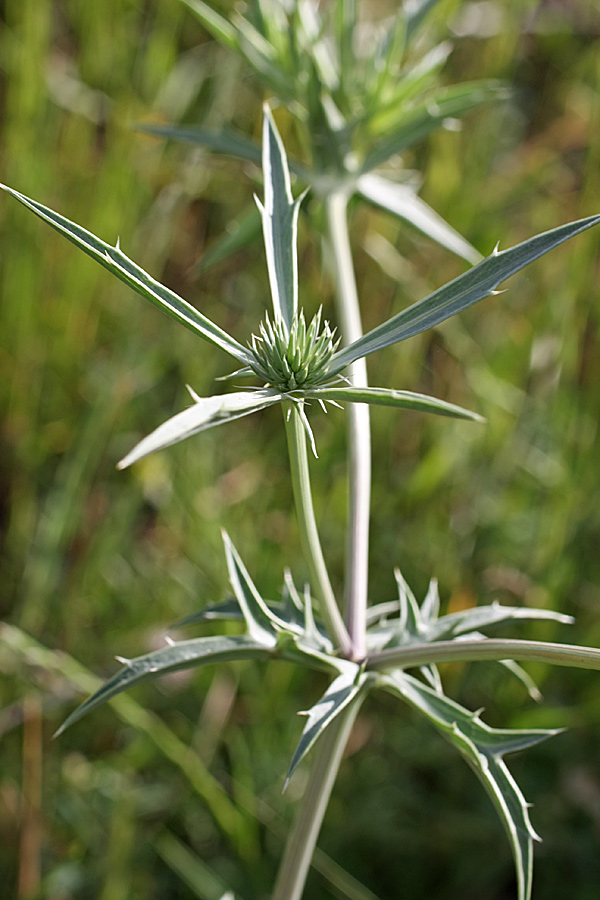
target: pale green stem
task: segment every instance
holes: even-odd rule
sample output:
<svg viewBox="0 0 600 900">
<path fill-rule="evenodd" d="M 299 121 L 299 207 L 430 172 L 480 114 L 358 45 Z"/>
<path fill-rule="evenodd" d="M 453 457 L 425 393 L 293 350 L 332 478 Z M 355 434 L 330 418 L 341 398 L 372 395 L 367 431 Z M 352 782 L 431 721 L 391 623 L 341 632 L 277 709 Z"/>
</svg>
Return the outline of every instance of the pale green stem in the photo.
<svg viewBox="0 0 600 900">
<path fill-rule="evenodd" d="M 349 462 L 349 521 L 346 556 L 345 605 L 346 621 L 352 645 L 352 659 L 360 660 L 366 655 L 366 617 L 368 585 L 369 522 L 370 516 L 371 468 L 370 414 L 368 405 L 351 403 L 347 407 Z M 347 194 L 341 191 L 331 194 L 326 201 L 328 228 L 333 254 L 333 267 L 336 281 L 337 313 L 343 343 L 347 345 L 361 337 L 363 332 L 347 224 Z M 368 386 L 366 360 L 360 359 L 347 368 L 346 376 L 355 386 Z"/>
<path fill-rule="evenodd" d="M 343 754 L 352 726 L 362 701 L 358 699 L 338 715 L 318 740 L 313 751 L 313 760 L 296 819 L 289 834 L 271 900 L 300 900 L 302 895 L 322 822 Z"/>
<path fill-rule="evenodd" d="M 527 660 L 549 664 L 600 670 L 600 649 L 574 645 L 513 639 L 485 639 L 476 640 L 450 640 L 413 645 L 403 648 L 384 650 L 370 657 L 367 661 L 367 670 L 382 670 L 392 668 L 410 668 L 439 663 L 510 659 L 515 660 Z"/>
<path fill-rule="evenodd" d="M 351 649 L 350 639 L 333 592 L 323 554 L 318 533 L 312 500 L 305 432 L 300 415 L 295 403 L 283 405 L 284 418 L 286 429 L 294 500 L 303 553 L 309 569 L 312 589 L 319 602 L 321 614 L 331 638 L 345 656 L 350 655 Z"/>
</svg>

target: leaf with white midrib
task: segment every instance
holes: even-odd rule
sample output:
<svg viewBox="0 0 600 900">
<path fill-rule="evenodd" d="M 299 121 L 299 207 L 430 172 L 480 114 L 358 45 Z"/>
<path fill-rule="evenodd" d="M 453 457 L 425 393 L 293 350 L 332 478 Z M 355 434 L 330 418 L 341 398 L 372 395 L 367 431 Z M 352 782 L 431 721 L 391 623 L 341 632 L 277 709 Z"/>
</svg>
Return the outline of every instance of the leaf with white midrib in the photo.
<svg viewBox="0 0 600 900">
<path fill-rule="evenodd" d="M 372 405 L 392 406 L 396 408 L 429 413 L 456 418 L 464 419 L 481 423 L 485 421 L 480 415 L 457 405 L 431 396 L 414 392 L 375 387 L 363 387 L 349 386 L 326 386 L 305 390 L 304 395 L 307 399 L 328 400 L 340 403 L 346 402 L 365 403 Z"/>
<path fill-rule="evenodd" d="M 423 632 L 422 639 L 433 641 L 445 640 L 478 631 L 481 629 L 518 620 L 549 620 L 564 624 L 573 624 L 573 617 L 552 610 L 503 605 L 497 602 L 491 604 L 451 613 L 429 623 Z"/>
<path fill-rule="evenodd" d="M 157 137 L 161 137 L 204 146 L 215 152 L 252 162 L 260 165 L 261 159 L 261 147 L 248 138 L 242 133 L 234 130 L 225 128 L 215 131 L 197 126 L 187 127 L 163 125 L 159 125 L 152 123 L 139 123 L 136 127 L 137 131 Z"/>
<path fill-rule="evenodd" d="M 289 333 L 297 313 L 298 281 L 296 244 L 297 226 L 300 199 L 294 201 L 291 193 L 290 178 L 285 151 L 269 109 L 265 105 L 263 125 L 263 142 L 264 206 L 259 204 L 263 222 L 263 229 L 269 277 L 274 310 L 276 319 L 282 319 Z"/>
<path fill-rule="evenodd" d="M 317 739 L 331 723 L 360 693 L 367 676 L 359 674 L 359 666 L 346 661 L 342 673 L 337 676 L 314 706 L 305 713 L 307 720 L 300 739 L 292 758 L 285 784 L 284 790 L 300 762 L 309 751 Z M 340 660 L 340 665 L 344 662 Z"/>
<path fill-rule="evenodd" d="M 267 647 L 274 647 L 277 643 L 279 634 L 283 632 L 289 632 L 289 625 L 277 616 L 268 606 L 258 591 L 227 532 L 223 529 L 222 534 L 230 582 L 244 616 L 249 635 Z"/>
<path fill-rule="evenodd" d="M 493 293 L 506 279 L 562 243 L 599 223 L 600 215 L 594 215 L 562 226 L 534 237 L 507 250 L 493 254 L 465 273 L 372 330 L 345 348 L 334 354 L 328 375 L 333 376 L 357 359 L 418 334 L 440 323 Z"/>
<path fill-rule="evenodd" d="M 150 454 L 163 449 L 208 429 L 240 418 L 278 403 L 283 399 L 283 395 L 276 390 L 268 388 L 254 391 L 236 392 L 204 398 L 194 395 L 195 401 L 193 405 L 181 411 L 160 425 L 136 445 L 118 464 L 118 469 L 124 469 Z"/>
<path fill-rule="evenodd" d="M 481 259 L 481 255 L 475 248 L 419 197 L 414 189 L 409 184 L 395 183 L 372 173 L 359 176 L 356 184 L 357 190 L 366 199 L 402 218 L 442 246 L 471 263 L 478 263 Z"/>
<path fill-rule="evenodd" d="M 4 185 L 0 185 L 1 188 L 9 193 L 123 282 L 165 312 L 208 341 L 218 346 L 245 365 L 249 364 L 250 356 L 248 350 L 183 299 L 153 278 L 124 254 L 120 249 L 119 245 L 111 246 L 80 226 L 47 207 Z"/>
<path fill-rule="evenodd" d="M 381 680 L 381 686 L 397 694 L 422 713 L 463 756 L 482 782 L 498 811 L 509 838 L 516 870 L 519 900 L 530 900 L 533 862 L 533 841 L 539 839 L 530 822 L 527 802 L 503 760 L 504 755 L 525 749 L 559 733 L 561 730 L 516 730 L 494 729 L 486 725 L 477 715 L 405 673 L 397 672 Z"/>
<path fill-rule="evenodd" d="M 247 635 L 237 636 L 212 636 L 174 643 L 145 655 L 125 662 L 124 666 L 97 691 L 71 714 L 57 732 L 58 735 L 93 709 L 125 690 L 150 679 L 172 672 L 205 664 L 240 659 L 264 659 L 270 657 L 269 649 L 262 643 Z"/>
</svg>

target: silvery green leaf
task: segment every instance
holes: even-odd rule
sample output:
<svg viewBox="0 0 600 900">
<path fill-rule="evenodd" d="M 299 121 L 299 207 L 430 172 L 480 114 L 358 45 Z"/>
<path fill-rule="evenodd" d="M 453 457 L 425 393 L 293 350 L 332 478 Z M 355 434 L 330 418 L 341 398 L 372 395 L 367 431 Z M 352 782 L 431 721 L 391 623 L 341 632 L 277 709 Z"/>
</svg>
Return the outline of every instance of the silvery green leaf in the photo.
<svg viewBox="0 0 600 900">
<path fill-rule="evenodd" d="M 535 682 L 528 672 L 514 660 L 507 659 L 499 661 L 502 666 L 521 682 L 526 689 L 531 699 L 538 703 L 542 701 L 542 695 Z"/>
<path fill-rule="evenodd" d="M 285 784 L 284 790 L 298 765 L 317 739 L 340 712 L 358 697 L 368 676 L 360 670 L 358 665 L 347 662 L 342 672 L 329 686 L 317 703 L 309 710 L 302 714 L 308 717 L 300 739 L 293 756 Z"/>
<path fill-rule="evenodd" d="M 400 217 L 445 248 L 471 263 L 477 263 L 482 259 L 481 254 L 426 203 L 418 196 L 412 187 L 406 184 L 394 183 L 380 176 L 371 173 L 358 177 L 357 190 L 366 199 Z"/>
<path fill-rule="evenodd" d="M 490 80 L 457 85 L 440 89 L 425 100 L 418 106 L 408 106 L 401 100 L 385 112 L 379 113 L 373 118 L 372 127 L 377 132 L 381 131 L 386 135 L 374 143 L 374 147 L 366 156 L 360 168 L 360 174 L 364 174 L 380 166 L 392 157 L 421 141 L 432 131 L 444 125 L 445 120 L 460 117 L 479 106 L 495 100 L 505 99 L 508 95 L 506 87 L 497 81 Z"/>
<path fill-rule="evenodd" d="M 213 636 L 172 643 L 161 649 L 131 660 L 118 660 L 124 663 L 123 668 L 118 672 L 69 716 L 56 734 L 62 733 L 65 729 L 95 708 L 121 692 L 142 682 L 168 673 L 209 663 L 240 659 L 267 659 L 271 650 L 262 642 L 247 635 L 241 636 Z"/>
<path fill-rule="evenodd" d="M 367 608 L 367 622 L 368 626 L 375 625 L 382 621 L 386 621 L 391 616 L 397 615 L 399 611 L 399 600 L 395 600 L 391 601 L 386 601 Z"/>
<path fill-rule="evenodd" d="M 372 330 L 345 348 L 335 353 L 329 371 L 334 376 L 355 360 L 427 330 L 492 294 L 506 279 L 567 240 L 599 223 L 600 215 L 594 215 L 538 235 L 505 251 L 496 251 L 470 270 Z"/>
<path fill-rule="evenodd" d="M 234 420 L 281 402 L 283 395 L 272 388 L 264 390 L 236 392 L 205 398 L 201 398 L 194 394 L 194 405 L 180 412 L 162 424 L 135 446 L 118 464 L 118 468 L 124 469 L 151 453 L 165 448 L 212 427 Z"/>
<path fill-rule="evenodd" d="M 357 28 L 357 0 L 338 0 L 335 11 L 335 28 L 339 61 L 339 66 L 341 77 L 345 82 L 348 77 L 356 68 L 356 54 L 355 39 Z M 354 82 L 351 77 L 350 82 Z"/>
<path fill-rule="evenodd" d="M 237 50 L 239 46 L 238 36 L 235 29 L 228 20 L 215 11 L 214 9 L 202 0 L 182 0 L 198 17 L 206 29 L 210 33 L 221 43 L 233 50 Z"/>
<path fill-rule="evenodd" d="M 572 624 L 573 617 L 550 610 L 525 607 L 515 607 L 502 605 L 497 602 L 491 604 L 472 608 L 448 614 L 430 623 L 424 630 L 424 639 L 432 641 L 447 640 L 492 626 L 506 623 L 517 620 L 550 620 L 565 624 Z"/>
<path fill-rule="evenodd" d="M 433 47 L 409 68 L 400 68 L 400 62 L 404 55 L 406 40 L 406 27 L 401 11 L 396 18 L 396 27 L 387 31 L 385 49 L 386 63 L 377 67 L 380 71 L 377 92 L 373 103 L 363 111 L 364 121 L 372 138 L 388 135 L 393 129 L 394 123 L 412 106 L 419 102 L 421 95 L 428 90 L 430 91 L 439 84 L 439 71 L 443 66 L 452 49 L 452 44 L 447 40 Z"/>
<path fill-rule="evenodd" d="M 427 593 L 420 607 L 420 613 L 421 619 L 425 627 L 433 623 L 438 619 L 440 607 L 440 601 L 437 580 L 431 578 L 428 588 Z"/>
<path fill-rule="evenodd" d="M 396 624 L 397 631 L 400 639 L 404 639 L 419 636 L 422 630 L 422 626 L 420 610 L 415 597 L 399 568 L 395 568 L 394 575 L 398 589 L 399 603 L 399 617 Z"/>
<path fill-rule="evenodd" d="M 218 131 L 214 131 L 197 126 L 188 127 L 161 125 L 150 123 L 141 123 L 136 126 L 136 130 L 153 136 L 166 138 L 199 145 L 221 154 L 243 159 L 261 165 L 261 150 L 260 146 L 240 132 L 230 129 L 224 128 Z"/>
<path fill-rule="evenodd" d="M 482 721 L 477 713 L 473 713 L 407 674 L 396 672 L 381 680 L 381 686 L 398 695 L 423 714 L 462 755 L 473 769 L 484 785 L 496 807 L 506 830 L 513 854 L 517 877 L 519 900 L 530 900 L 531 890 L 534 840 L 539 840 L 530 822 L 527 802 L 502 758 L 507 754 L 528 748 L 557 733 L 561 730 L 511 730 L 491 728 Z"/>
<path fill-rule="evenodd" d="M 264 206 L 260 205 L 270 284 L 276 321 L 282 319 L 289 333 L 297 314 L 298 294 L 298 278 L 296 245 L 299 205 L 302 198 L 294 201 L 291 193 L 290 178 L 284 147 L 269 110 L 265 107 L 263 123 L 263 142 Z"/>
<path fill-rule="evenodd" d="M 235 597 L 229 597 L 220 603 L 212 604 L 204 609 L 193 613 L 176 622 L 172 627 L 177 628 L 192 624 L 202 623 L 208 621 L 220 620 L 231 621 L 244 621 L 244 617 L 238 601 Z"/>
<path fill-rule="evenodd" d="M 386 388 L 343 386 L 326 386 L 307 390 L 303 394 L 308 399 L 328 400 L 340 403 L 345 401 L 352 402 L 388 406 L 481 422 L 485 421 L 481 416 L 457 405 L 422 394 L 408 391 L 400 391 Z"/>
<path fill-rule="evenodd" d="M 533 678 L 513 659 L 500 659 L 495 661 L 503 668 L 519 680 L 526 689 L 532 699 L 538 703 L 542 701 L 542 696 Z M 455 639 L 460 640 L 478 640 L 485 639 L 485 634 L 477 631 L 473 631 Z M 561 618 L 564 621 L 570 618 L 565 616 Z"/>
<path fill-rule="evenodd" d="M 281 62 L 277 57 L 277 52 L 267 39 L 256 29 L 248 19 L 234 10 L 232 14 L 232 22 L 236 30 L 239 51 L 254 70 L 269 86 L 278 97 L 293 102 L 297 91 L 293 75 L 289 76 Z"/>
<path fill-rule="evenodd" d="M 414 35 L 430 12 L 435 8 L 439 0 L 405 0 L 403 7 L 403 12 L 406 19 L 407 38 L 411 39 Z"/>
<path fill-rule="evenodd" d="M 113 247 L 96 237 L 85 229 L 39 203 L 4 185 L 0 185 L 5 190 L 134 290 L 199 335 L 227 352 L 246 366 L 250 358 L 248 351 L 234 339 L 176 294 L 155 280 L 121 251 L 118 243 Z"/>
<path fill-rule="evenodd" d="M 243 613 L 249 635 L 255 640 L 268 647 L 274 647 L 277 643 L 280 632 L 288 632 L 288 624 L 277 616 L 268 606 L 256 588 L 239 555 L 227 533 L 223 530 L 222 534 L 224 543 L 228 573 L 232 589 Z"/>
</svg>

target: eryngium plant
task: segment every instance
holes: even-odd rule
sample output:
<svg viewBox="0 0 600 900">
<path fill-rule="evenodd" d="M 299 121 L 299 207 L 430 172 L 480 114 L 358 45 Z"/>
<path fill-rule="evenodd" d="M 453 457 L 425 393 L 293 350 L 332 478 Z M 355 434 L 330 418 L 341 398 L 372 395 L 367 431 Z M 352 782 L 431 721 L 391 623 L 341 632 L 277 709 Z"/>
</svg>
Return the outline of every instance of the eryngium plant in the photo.
<svg viewBox="0 0 600 900">
<path fill-rule="evenodd" d="M 354 193 L 393 212 L 472 263 L 480 261 L 480 254 L 418 198 L 415 181 L 404 173 L 398 182 L 385 167 L 389 160 L 449 121 L 505 94 L 505 88 L 491 81 L 441 89 L 436 80 L 450 48 L 446 43 L 433 47 L 416 66 L 411 52 L 416 33 L 436 0 L 406 3 L 391 22 L 372 29 L 361 51 L 355 0 L 319 6 L 311 1 L 248 0 L 245 13 L 225 19 L 201 0 L 184 0 L 219 41 L 242 56 L 268 91 L 294 115 L 311 163 L 291 162 L 293 173 L 324 200 L 338 296 L 337 333 L 321 311 L 309 321 L 299 304 L 296 229 L 301 196 L 294 200 L 285 152 L 268 108 L 264 115 L 262 148 L 237 132 L 155 128 L 148 130 L 201 143 L 216 151 L 263 163 L 264 197 L 257 210 L 265 245 L 273 309 L 257 316 L 256 333 L 234 338 L 144 271 L 122 252 L 51 210 L 7 187 L 12 195 L 143 296 L 236 360 L 236 376 L 259 380 L 247 388 L 201 398 L 190 388 L 193 403 L 145 437 L 118 465 L 122 468 L 189 436 L 273 405 L 283 406 L 295 507 L 311 584 L 299 591 L 289 571 L 285 571 L 280 602 L 263 598 L 229 537 L 224 533 L 225 556 L 233 598 L 190 616 L 188 621 L 231 619 L 240 623 L 240 633 L 168 642 L 164 648 L 123 663 L 116 675 L 69 717 L 61 730 L 118 693 L 142 681 L 177 670 L 235 659 L 283 660 L 329 673 L 331 681 L 323 696 L 310 710 L 289 767 L 288 780 L 314 744 L 308 780 L 271 900 L 299 900 L 322 819 L 352 723 L 368 693 L 385 690 L 420 712 L 467 760 L 491 796 L 507 832 L 515 861 L 519 900 L 528 900 L 531 891 L 533 832 L 526 801 L 506 766 L 505 757 L 555 734 L 554 730 L 497 730 L 445 695 L 437 664 L 450 661 L 496 660 L 534 692 L 535 687 L 518 662 L 526 659 L 600 669 L 600 651 L 568 645 L 487 637 L 488 629 L 528 618 L 571 621 L 552 611 L 491 605 L 443 616 L 435 580 L 419 604 L 397 569 L 397 599 L 367 597 L 366 561 L 369 512 L 368 404 L 378 404 L 482 421 L 478 415 L 430 396 L 382 387 L 367 387 L 364 357 L 418 334 L 494 293 L 504 280 L 569 238 L 600 222 L 598 215 L 557 228 L 501 252 L 497 250 L 464 274 L 364 335 L 361 330 L 345 216 L 347 199 Z M 343 603 L 332 588 L 312 506 L 306 440 L 317 453 L 308 418 L 318 403 L 348 404 L 351 501 L 347 569 Z"/>
<path fill-rule="evenodd" d="M 392 694 L 422 714 L 469 763 L 492 798 L 507 833 L 515 862 L 519 900 L 528 900 L 531 893 L 534 832 L 525 799 L 508 768 L 504 758 L 557 733 L 550 729 L 495 729 L 445 694 L 437 664 L 452 661 L 497 660 L 533 690 L 530 678 L 518 663 L 529 659 L 600 670 L 600 651 L 571 645 L 487 637 L 487 629 L 523 619 L 550 619 L 567 624 L 571 619 L 553 611 L 516 608 L 495 604 L 441 616 L 437 586 L 434 580 L 420 604 L 397 569 L 397 599 L 376 598 L 356 616 L 352 607 L 342 611 L 331 585 L 313 511 L 308 464 L 307 437 L 316 452 L 307 412 L 310 401 L 386 405 L 481 421 L 478 415 L 435 398 L 405 391 L 354 384 L 345 380 L 348 367 L 367 356 L 419 333 L 492 294 L 504 280 L 561 243 L 600 222 L 600 214 L 559 227 L 501 252 L 497 250 L 469 271 L 365 334 L 338 348 L 332 327 L 318 313 L 308 326 L 298 300 L 296 225 L 299 200 L 293 200 L 286 156 L 269 109 L 265 110 L 263 129 L 264 204 L 260 204 L 273 309 L 242 344 L 132 262 L 118 246 L 109 245 L 57 213 L 9 188 L 4 189 L 146 298 L 235 359 L 240 367 L 235 374 L 260 378 L 261 384 L 203 399 L 192 392 L 193 405 L 157 428 L 121 461 L 120 468 L 194 434 L 270 406 L 283 406 L 296 513 L 311 581 L 301 592 L 289 572 L 285 572 L 281 602 L 264 599 L 228 535 L 224 533 L 225 557 L 234 598 L 190 616 L 189 621 L 220 618 L 240 621 L 241 632 L 179 641 L 168 639 L 166 647 L 131 660 L 121 658 L 122 668 L 66 720 L 60 732 L 100 704 L 133 685 L 169 672 L 224 660 L 282 660 L 329 673 L 332 680 L 320 700 L 306 713 L 306 722 L 291 760 L 287 781 L 315 743 L 307 784 L 272 894 L 272 900 L 299 900 L 319 830 L 350 728 L 366 695 L 381 690 Z M 348 281 L 352 274 L 342 270 L 339 279 Z"/>
</svg>

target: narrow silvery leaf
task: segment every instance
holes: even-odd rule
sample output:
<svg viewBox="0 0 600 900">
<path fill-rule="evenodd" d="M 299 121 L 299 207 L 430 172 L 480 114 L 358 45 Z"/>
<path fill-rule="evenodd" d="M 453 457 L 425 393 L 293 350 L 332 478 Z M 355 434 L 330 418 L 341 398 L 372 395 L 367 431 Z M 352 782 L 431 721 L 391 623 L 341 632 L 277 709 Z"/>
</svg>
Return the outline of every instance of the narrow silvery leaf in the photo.
<svg viewBox="0 0 600 900">
<path fill-rule="evenodd" d="M 421 605 L 420 611 L 421 619 L 425 627 L 434 622 L 438 619 L 440 607 L 440 601 L 437 580 L 432 578 L 429 584 L 427 593 Z"/>
<path fill-rule="evenodd" d="M 274 93 L 281 99 L 295 100 L 296 90 L 293 76 L 289 75 L 284 66 L 277 57 L 277 51 L 270 43 L 252 24 L 248 19 L 234 10 L 232 17 L 237 33 L 239 52 L 260 77 L 266 82 Z"/>
<path fill-rule="evenodd" d="M 517 620 L 550 620 L 565 624 L 572 624 L 573 617 L 550 610 L 525 607 L 511 607 L 494 602 L 491 604 L 472 608 L 443 616 L 436 621 L 431 622 L 426 628 L 423 639 L 434 641 L 445 640 L 478 631 L 491 626 L 508 623 Z"/>
<path fill-rule="evenodd" d="M 171 316 L 205 339 L 218 346 L 244 364 L 249 362 L 249 353 L 243 346 L 176 294 L 155 280 L 121 251 L 119 245 L 111 246 L 78 225 L 39 203 L 4 185 L 0 185 L 4 189 L 126 284 Z"/>
<path fill-rule="evenodd" d="M 529 695 L 536 703 L 540 703 L 543 699 L 540 691 L 535 682 L 528 672 L 514 660 L 507 659 L 499 661 L 502 666 L 521 682 L 526 689 Z"/>
<path fill-rule="evenodd" d="M 334 355 L 329 374 L 334 375 L 357 359 L 418 334 L 440 323 L 490 295 L 508 278 L 565 241 L 599 223 L 600 215 L 595 215 L 562 226 L 534 237 L 505 251 L 495 252 L 476 266 L 425 298 L 412 305 Z"/>
<path fill-rule="evenodd" d="M 399 611 L 399 601 L 395 600 L 391 601 L 386 601 L 367 608 L 367 624 L 370 625 L 376 624 L 382 621 L 386 621 L 391 616 L 397 615 Z"/>
<path fill-rule="evenodd" d="M 418 393 L 383 388 L 346 386 L 342 387 L 325 387 L 305 391 L 304 396 L 308 399 L 330 400 L 340 403 L 345 401 L 378 405 L 388 406 L 481 422 L 485 421 L 481 416 L 452 403 Z"/>
<path fill-rule="evenodd" d="M 249 635 L 255 640 L 268 647 L 274 647 L 277 643 L 279 633 L 288 630 L 286 622 L 282 620 L 271 611 L 258 591 L 232 542 L 227 533 L 223 531 L 222 533 L 230 582 L 244 616 Z"/>
<path fill-rule="evenodd" d="M 62 733 L 65 729 L 95 708 L 121 692 L 142 682 L 168 673 L 209 663 L 239 659 L 264 659 L 269 657 L 269 647 L 249 636 L 212 636 L 174 643 L 146 655 L 130 660 L 119 660 L 125 663 L 122 669 L 118 672 L 69 716 L 56 734 Z"/>
<path fill-rule="evenodd" d="M 298 765 L 317 739 L 341 711 L 359 695 L 366 678 L 365 674 L 361 675 L 359 665 L 348 663 L 342 672 L 329 686 L 321 698 L 310 710 L 305 713 L 307 720 L 300 739 L 293 756 L 284 789 L 288 783 Z"/>
<path fill-rule="evenodd" d="M 399 604 L 399 617 L 397 621 L 397 631 L 399 640 L 417 636 L 419 635 L 422 629 L 420 610 L 415 597 L 407 582 L 402 575 L 400 569 L 396 568 L 394 574 L 398 590 Z"/>
<path fill-rule="evenodd" d="M 533 854 L 533 841 L 538 839 L 529 819 L 527 802 L 503 760 L 505 754 L 528 748 L 557 733 L 561 730 L 534 730 L 528 731 L 496 729 L 490 728 L 475 714 L 405 673 L 394 673 L 381 685 L 398 694 L 412 706 L 421 712 L 465 758 L 484 785 L 497 809 L 507 833 L 513 854 L 517 877 L 519 900 L 529 900 L 531 893 Z"/>
<path fill-rule="evenodd" d="M 151 453 L 165 448 L 207 429 L 242 417 L 280 402 L 283 395 L 272 389 L 238 392 L 205 398 L 195 397 L 194 405 L 177 414 L 162 424 L 143 440 L 118 463 L 118 468 L 124 469 Z"/>
<path fill-rule="evenodd" d="M 440 0 L 405 0 L 403 7 L 403 11 L 406 18 L 407 39 L 412 38 L 424 20 L 437 4 Z"/>
<path fill-rule="evenodd" d="M 462 116 L 481 105 L 496 100 L 504 99 L 509 95 L 506 87 L 499 82 L 490 80 L 458 85 L 441 89 L 429 96 L 419 107 L 407 109 L 401 98 L 396 109 L 392 108 L 388 111 L 374 117 L 373 128 L 384 131 L 385 137 L 378 141 L 362 163 L 360 173 L 365 174 L 380 166 L 393 156 L 402 152 L 422 140 L 431 132 L 443 126 L 446 120 Z"/>
<path fill-rule="evenodd" d="M 261 151 L 260 146 L 241 133 L 232 129 L 222 129 L 218 131 L 214 131 L 200 127 L 183 127 L 141 123 L 136 126 L 137 131 L 151 135 L 199 145 L 221 154 L 243 159 L 261 165 Z"/>
<path fill-rule="evenodd" d="M 273 305 L 276 319 L 283 320 L 289 332 L 297 313 L 298 279 L 296 245 L 298 212 L 301 199 L 294 201 L 291 192 L 290 179 L 284 147 L 269 110 L 265 107 L 263 123 L 263 142 L 264 206 L 260 206 Z"/>
<path fill-rule="evenodd" d="M 192 624 L 196 624 L 215 620 L 236 621 L 244 621 L 244 616 L 238 601 L 235 597 L 229 597 L 220 603 L 212 604 L 204 609 L 195 612 L 174 623 L 173 628 L 177 628 Z"/>
<path fill-rule="evenodd" d="M 210 6 L 202 0 L 183 0 L 184 4 L 188 6 L 198 17 L 207 31 L 223 44 L 234 50 L 238 48 L 238 39 L 236 31 L 229 21 L 218 13 Z"/>
<path fill-rule="evenodd" d="M 471 263 L 478 263 L 482 258 L 480 253 L 427 204 L 421 199 L 409 185 L 394 183 L 382 177 L 369 173 L 358 178 L 357 189 L 364 198 L 402 218 L 443 247 Z"/>
</svg>

